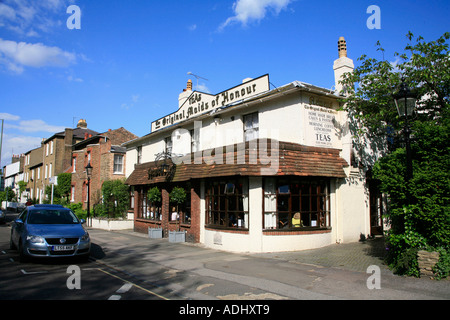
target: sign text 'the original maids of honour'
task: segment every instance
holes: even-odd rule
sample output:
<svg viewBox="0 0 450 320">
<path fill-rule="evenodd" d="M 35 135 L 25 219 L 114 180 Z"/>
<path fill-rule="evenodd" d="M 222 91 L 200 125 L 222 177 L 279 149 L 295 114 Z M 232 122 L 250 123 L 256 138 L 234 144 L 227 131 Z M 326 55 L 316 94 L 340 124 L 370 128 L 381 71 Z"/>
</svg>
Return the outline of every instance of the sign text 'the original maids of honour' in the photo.
<svg viewBox="0 0 450 320">
<path fill-rule="evenodd" d="M 152 122 L 152 132 L 156 131 L 177 123 L 213 110 L 265 92 L 269 90 L 269 78 L 267 74 L 258 78 L 249 81 L 215 95 L 194 91 L 182 106 L 175 112 L 162 118 Z"/>
</svg>

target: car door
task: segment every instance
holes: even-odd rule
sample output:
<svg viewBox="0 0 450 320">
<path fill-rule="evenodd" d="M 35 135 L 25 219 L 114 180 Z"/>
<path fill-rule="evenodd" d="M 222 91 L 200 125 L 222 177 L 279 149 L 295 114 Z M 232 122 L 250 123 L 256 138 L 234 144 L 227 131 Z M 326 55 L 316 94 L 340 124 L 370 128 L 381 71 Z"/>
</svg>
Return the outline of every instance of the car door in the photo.
<svg viewBox="0 0 450 320">
<path fill-rule="evenodd" d="M 25 227 L 24 225 L 26 221 L 28 210 L 24 210 L 18 217 L 18 219 L 12 224 L 11 233 L 11 238 L 13 242 L 16 246 L 18 246 L 20 237 Z M 21 222 L 17 222 L 17 220 L 21 220 Z"/>
</svg>

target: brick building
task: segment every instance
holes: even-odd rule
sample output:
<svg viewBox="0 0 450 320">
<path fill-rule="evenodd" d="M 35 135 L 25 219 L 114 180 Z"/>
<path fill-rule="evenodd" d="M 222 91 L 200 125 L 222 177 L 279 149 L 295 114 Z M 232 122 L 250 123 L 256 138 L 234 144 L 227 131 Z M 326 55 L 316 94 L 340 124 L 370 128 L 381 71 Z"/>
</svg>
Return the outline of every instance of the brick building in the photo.
<svg viewBox="0 0 450 320">
<path fill-rule="evenodd" d="M 43 156 L 43 149 L 42 144 L 40 147 L 33 149 L 29 151 L 24 154 L 24 172 L 23 181 L 27 183 L 26 194 L 26 199 L 33 200 L 33 199 L 39 202 L 42 198 L 44 193 L 43 186 L 42 172 Z"/>
<path fill-rule="evenodd" d="M 71 202 L 79 203 L 83 203 L 83 207 L 87 208 L 87 178 L 85 168 L 89 162 L 93 168 L 90 183 L 90 204 L 91 208 L 101 201 L 101 188 L 104 181 L 116 179 L 125 179 L 126 149 L 120 145 L 127 141 L 137 138 L 134 134 L 122 127 L 121 128 L 98 134 L 93 134 L 87 133 L 83 140 L 73 145 L 71 155 L 71 166 L 66 172 L 72 173 Z"/>
</svg>

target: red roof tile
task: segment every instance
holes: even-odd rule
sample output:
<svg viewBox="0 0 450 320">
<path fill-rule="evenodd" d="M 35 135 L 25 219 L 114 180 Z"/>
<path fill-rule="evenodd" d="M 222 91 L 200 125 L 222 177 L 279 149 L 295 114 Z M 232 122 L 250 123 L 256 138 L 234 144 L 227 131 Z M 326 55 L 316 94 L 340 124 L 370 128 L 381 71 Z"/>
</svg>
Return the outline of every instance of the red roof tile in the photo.
<svg viewBox="0 0 450 320">
<path fill-rule="evenodd" d="M 196 154 L 192 153 L 186 157 L 183 162 L 175 160 L 176 165 L 169 161 L 171 166 L 171 174 L 162 176 L 157 174 L 155 162 L 135 165 L 135 169 L 125 182 L 130 185 L 144 185 L 170 181 L 176 182 L 202 178 L 232 176 L 240 175 L 245 176 L 287 176 L 291 175 L 296 176 L 328 177 L 345 178 L 344 167 L 348 166 L 347 162 L 339 156 L 340 150 L 336 149 L 304 146 L 298 144 L 273 140 L 258 139 L 253 141 L 224 147 L 203 152 L 204 158 L 195 158 Z M 149 169 L 154 175 L 149 178 Z M 274 153 L 271 152 L 274 145 Z M 211 157 L 205 157 L 211 153 Z M 201 164 L 195 163 L 201 160 Z"/>
</svg>

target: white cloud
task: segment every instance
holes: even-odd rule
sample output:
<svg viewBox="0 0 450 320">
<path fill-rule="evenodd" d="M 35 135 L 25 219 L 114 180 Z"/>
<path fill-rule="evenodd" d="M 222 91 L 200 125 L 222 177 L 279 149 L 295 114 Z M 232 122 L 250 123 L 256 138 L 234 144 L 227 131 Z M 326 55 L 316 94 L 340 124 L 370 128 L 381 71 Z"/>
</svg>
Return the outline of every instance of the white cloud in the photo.
<svg viewBox="0 0 450 320">
<path fill-rule="evenodd" d="M 20 118 L 20 116 L 15 115 L 7 113 L 0 113 L 0 119 L 2 119 L 6 121 L 18 121 Z"/>
<path fill-rule="evenodd" d="M 25 67 L 33 67 L 37 68 L 50 66 L 57 67 L 66 67 L 76 62 L 76 55 L 72 53 L 63 50 L 57 47 L 49 47 L 41 43 L 31 44 L 33 43 L 18 42 L 0 39 L 0 63 L 6 66 L 11 71 L 18 73 L 22 73 Z"/>
<path fill-rule="evenodd" d="M 139 94 L 135 94 L 131 95 L 131 103 L 122 103 L 121 106 L 122 109 L 128 110 L 134 106 L 135 104 L 139 102 L 140 96 Z"/>
<path fill-rule="evenodd" d="M 233 5 L 233 9 L 235 16 L 230 17 L 223 23 L 219 26 L 219 30 L 222 30 L 226 27 L 233 23 L 241 23 L 244 27 L 250 22 L 254 21 L 258 22 L 265 18 L 268 10 L 273 10 L 276 16 L 277 15 L 290 4 L 293 0 L 237 0 Z"/>
<path fill-rule="evenodd" d="M 206 85 L 207 84 L 201 83 L 200 83 L 195 86 L 195 90 L 206 93 L 211 93 L 209 89 Z"/>
<path fill-rule="evenodd" d="M 70 74 L 67 78 L 68 81 L 73 82 L 81 82 L 79 83 L 83 82 L 83 79 L 71 76 Z"/>
<path fill-rule="evenodd" d="M 20 35 L 31 36 L 35 37 L 40 35 L 36 30 L 47 33 L 63 25 L 63 21 L 67 18 L 65 9 L 73 0 L 3 0 L 0 4 L 0 27 L 4 27 Z"/>
<path fill-rule="evenodd" d="M 3 142 L 1 160 L 1 166 L 8 165 L 11 161 L 13 154 L 21 154 L 36 148 L 40 146 L 42 139 L 43 138 L 37 137 L 21 135 L 4 134 L 3 138 Z"/>
<path fill-rule="evenodd" d="M 22 120 L 24 121 L 20 121 L 20 129 L 25 132 L 42 132 L 55 133 L 59 132 L 64 131 L 65 127 L 61 126 L 57 126 L 48 124 L 45 121 L 41 120 Z"/>
<path fill-rule="evenodd" d="M 52 134 L 58 132 L 64 131 L 65 127 L 64 126 L 60 126 L 48 124 L 43 120 L 39 119 L 29 120 L 21 120 L 20 116 L 15 115 L 7 113 L 0 113 L 0 119 L 4 119 L 5 121 L 4 125 L 5 129 L 13 129 L 28 133 L 35 132 L 43 132 Z"/>
</svg>

